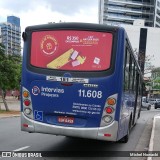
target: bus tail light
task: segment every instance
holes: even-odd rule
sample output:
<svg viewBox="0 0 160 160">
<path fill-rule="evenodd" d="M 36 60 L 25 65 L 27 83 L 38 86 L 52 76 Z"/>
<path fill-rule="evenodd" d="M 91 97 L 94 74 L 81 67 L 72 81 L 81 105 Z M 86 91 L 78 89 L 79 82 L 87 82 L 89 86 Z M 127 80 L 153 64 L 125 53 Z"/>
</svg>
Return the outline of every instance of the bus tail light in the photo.
<svg viewBox="0 0 160 160">
<path fill-rule="evenodd" d="M 23 86 L 22 93 L 22 99 L 23 107 L 23 111 L 25 115 L 26 116 L 31 119 L 33 119 L 33 112 L 32 105 L 31 96 L 29 95 L 31 95 L 29 91 L 25 88 Z"/>
<path fill-rule="evenodd" d="M 112 98 L 108 98 L 107 100 L 107 104 L 110 105 L 115 105 L 116 103 L 116 99 L 111 97 Z"/>
<path fill-rule="evenodd" d="M 29 108 L 25 108 L 25 110 L 24 111 L 26 115 L 30 115 L 32 112 L 33 111 Z"/>
<path fill-rule="evenodd" d="M 30 97 L 29 96 L 29 92 L 28 91 L 24 91 L 23 93 L 23 97 L 26 98 Z"/>
<path fill-rule="evenodd" d="M 30 100 L 26 99 L 27 100 L 23 100 L 25 101 L 23 102 L 25 106 L 29 106 L 31 104 Z"/>
<path fill-rule="evenodd" d="M 111 107 L 107 107 L 105 108 L 106 110 L 107 115 L 108 114 L 112 114 L 114 111 L 115 110 Z"/>
<path fill-rule="evenodd" d="M 108 123 L 112 122 L 113 119 L 112 116 L 107 115 L 103 117 L 104 122 Z"/>
<path fill-rule="evenodd" d="M 106 101 L 103 112 L 100 126 L 102 127 L 106 126 L 110 124 L 114 121 L 116 108 L 118 94 L 114 94 L 114 95 L 109 96 Z"/>
</svg>

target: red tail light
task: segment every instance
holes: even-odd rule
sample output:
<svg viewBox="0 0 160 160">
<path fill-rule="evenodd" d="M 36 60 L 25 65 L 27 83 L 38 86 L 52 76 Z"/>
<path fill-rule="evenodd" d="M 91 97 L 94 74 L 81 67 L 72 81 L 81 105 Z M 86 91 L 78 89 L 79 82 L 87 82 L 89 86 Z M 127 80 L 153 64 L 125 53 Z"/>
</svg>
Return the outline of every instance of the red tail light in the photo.
<svg viewBox="0 0 160 160">
<path fill-rule="evenodd" d="M 30 100 L 26 99 L 25 101 L 24 99 L 24 104 L 25 106 L 29 106 L 31 104 Z"/>
<path fill-rule="evenodd" d="M 108 114 L 112 114 L 113 112 L 113 108 L 109 107 L 106 108 L 106 113 Z"/>
</svg>

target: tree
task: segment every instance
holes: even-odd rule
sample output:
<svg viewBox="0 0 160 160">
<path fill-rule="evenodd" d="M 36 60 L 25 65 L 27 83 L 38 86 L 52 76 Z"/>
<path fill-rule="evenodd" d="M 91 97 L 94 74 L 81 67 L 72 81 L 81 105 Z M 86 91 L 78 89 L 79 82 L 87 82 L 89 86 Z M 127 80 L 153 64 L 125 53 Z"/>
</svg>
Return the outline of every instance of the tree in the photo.
<svg viewBox="0 0 160 160">
<path fill-rule="evenodd" d="M 22 59 L 20 55 L 9 55 L 5 54 L 5 49 L 3 45 L 1 43 L 0 46 L 0 88 L 2 95 L 2 99 L 7 112 L 9 109 L 7 103 L 5 99 L 5 96 L 6 90 L 14 89 L 19 89 L 20 82 L 21 68 L 21 59 Z"/>
<path fill-rule="evenodd" d="M 143 70 L 144 68 L 143 75 L 145 75 L 152 72 L 152 71 L 155 67 L 156 66 L 152 65 L 151 61 L 153 60 L 154 56 L 155 55 L 146 55 L 138 52 L 136 48 L 134 51 L 134 53 L 135 55 L 139 63 L 139 64 L 142 68 Z"/>
<path fill-rule="evenodd" d="M 155 89 L 160 89 L 160 67 L 156 67 L 158 68 L 154 68 L 152 71 L 152 88 Z"/>
<path fill-rule="evenodd" d="M 143 76 L 144 84 L 143 82 L 144 87 L 142 88 L 144 88 L 143 92 L 145 93 L 149 92 L 148 93 L 150 96 L 150 91 L 152 87 L 152 79 L 148 77 L 152 76 L 151 75 L 151 74 L 155 67 L 156 66 L 152 65 L 151 61 L 154 59 L 154 55 L 147 55 L 143 52 L 138 52 L 136 48 L 134 51 L 134 55 L 135 54 L 137 60 L 138 60 L 140 68 L 141 68 L 141 71 Z"/>
</svg>

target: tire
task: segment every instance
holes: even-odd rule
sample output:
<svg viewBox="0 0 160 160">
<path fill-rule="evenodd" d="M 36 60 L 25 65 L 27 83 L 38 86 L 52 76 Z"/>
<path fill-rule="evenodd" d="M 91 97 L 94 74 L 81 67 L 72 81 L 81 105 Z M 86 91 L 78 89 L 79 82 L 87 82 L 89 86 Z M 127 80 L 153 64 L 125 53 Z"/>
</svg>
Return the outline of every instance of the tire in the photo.
<svg viewBox="0 0 160 160">
<path fill-rule="evenodd" d="M 150 104 L 147 109 L 148 110 L 152 109 L 151 108 Z"/>
<path fill-rule="evenodd" d="M 122 141 L 120 142 L 124 143 L 127 143 L 129 139 L 129 128 L 127 134 L 127 135 L 123 137 Z"/>
<path fill-rule="evenodd" d="M 157 104 L 155 102 L 155 109 L 157 109 Z"/>
<path fill-rule="evenodd" d="M 138 114 L 138 120 L 140 117 L 140 110 Z"/>
<path fill-rule="evenodd" d="M 123 137 L 120 141 L 122 143 L 127 143 L 129 139 L 129 136 L 131 128 L 132 121 L 130 117 L 130 119 L 128 127 L 127 135 Z"/>
</svg>

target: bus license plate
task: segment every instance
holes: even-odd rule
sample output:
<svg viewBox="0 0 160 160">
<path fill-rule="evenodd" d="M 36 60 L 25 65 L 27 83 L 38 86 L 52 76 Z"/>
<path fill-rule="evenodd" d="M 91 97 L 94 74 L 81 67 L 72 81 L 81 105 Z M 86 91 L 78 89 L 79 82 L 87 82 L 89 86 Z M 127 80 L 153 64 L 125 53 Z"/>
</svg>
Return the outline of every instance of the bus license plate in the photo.
<svg viewBox="0 0 160 160">
<path fill-rule="evenodd" d="M 73 124 L 74 122 L 74 118 L 72 117 L 67 117 L 59 116 L 58 119 L 59 124 L 60 123 L 64 123 Z"/>
</svg>

